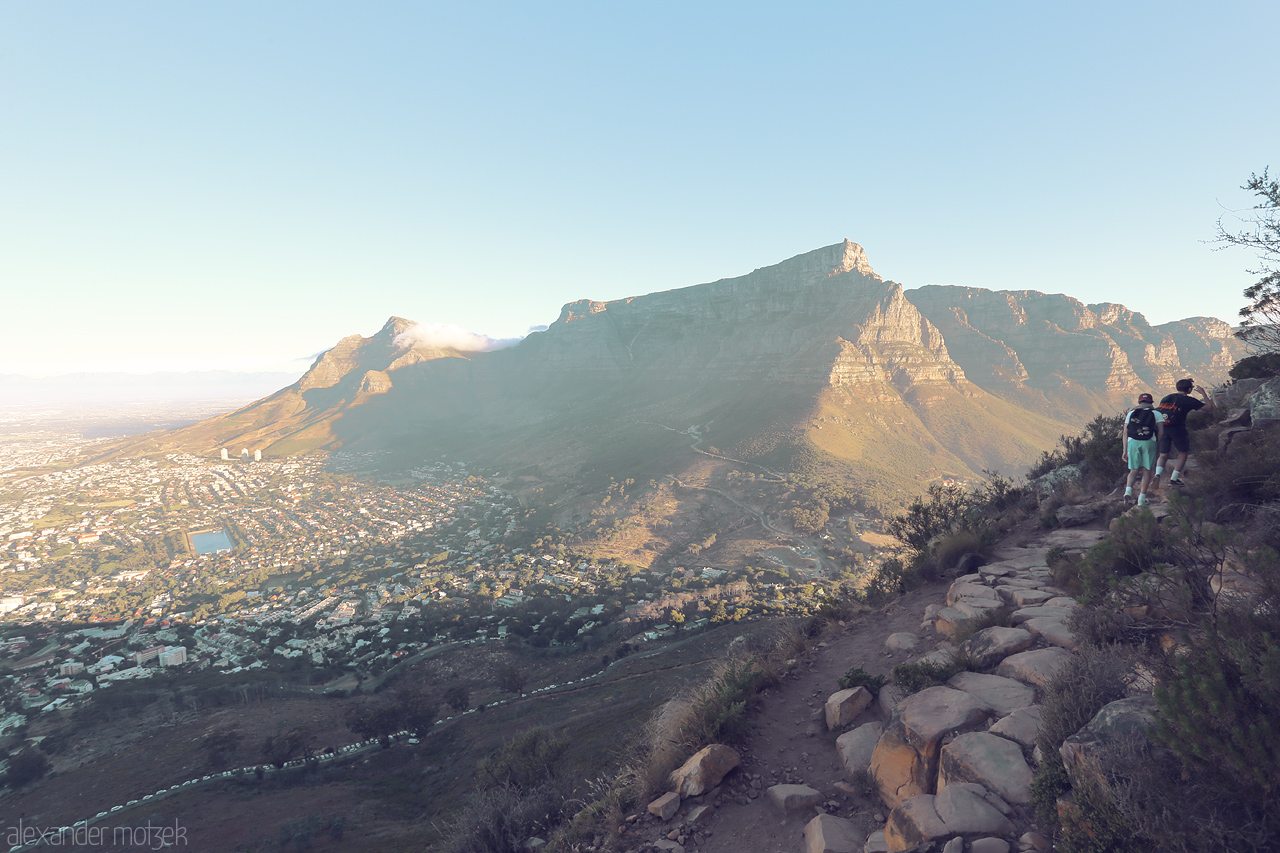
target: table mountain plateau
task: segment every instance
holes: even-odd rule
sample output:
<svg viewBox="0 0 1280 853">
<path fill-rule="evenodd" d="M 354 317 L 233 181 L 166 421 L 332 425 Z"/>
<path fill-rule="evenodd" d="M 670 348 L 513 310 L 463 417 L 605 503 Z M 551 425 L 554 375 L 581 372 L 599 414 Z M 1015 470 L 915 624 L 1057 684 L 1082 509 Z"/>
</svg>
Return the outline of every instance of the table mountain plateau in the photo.
<svg viewBox="0 0 1280 853">
<path fill-rule="evenodd" d="M 1221 379 L 1241 350 L 1225 322 L 1200 317 L 1156 327 L 1122 305 L 1085 305 L 1064 295 L 937 286 L 908 291 L 875 273 L 860 246 L 847 240 L 735 278 L 607 302 L 583 299 L 564 306 L 556 323 L 507 349 L 475 353 L 423 345 L 407 320 L 392 317 L 373 337 L 352 335 L 321 355 L 301 380 L 247 407 L 186 428 L 152 436 L 131 450 L 176 448 L 212 455 L 222 446 L 260 448 L 269 456 L 322 448 L 395 449 L 414 456 L 446 452 L 515 470 L 536 470 L 538 479 L 680 475 L 694 465 L 725 457 L 771 470 L 832 473 L 880 498 L 901 498 L 938 476 L 974 477 L 986 467 L 1013 474 L 1097 412 L 1119 411 L 1140 389 L 1159 392 L 1190 371 L 1203 384 Z"/>
</svg>

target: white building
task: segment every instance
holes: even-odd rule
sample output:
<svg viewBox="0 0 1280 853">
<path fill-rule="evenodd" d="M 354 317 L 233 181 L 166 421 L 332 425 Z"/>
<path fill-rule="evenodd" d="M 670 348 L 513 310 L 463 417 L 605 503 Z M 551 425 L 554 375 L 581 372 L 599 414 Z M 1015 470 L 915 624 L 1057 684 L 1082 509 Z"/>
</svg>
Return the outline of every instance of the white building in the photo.
<svg viewBox="0 0 1280 853">
<path fill-rule="evenodd" d="M 187 651 L 185 647 L 181 646 L 166 647 L 159 655 L 157 659 L 160 666 L 164 667 L 175 666 L 183 664 L 187 661 Z"/>
</svg>

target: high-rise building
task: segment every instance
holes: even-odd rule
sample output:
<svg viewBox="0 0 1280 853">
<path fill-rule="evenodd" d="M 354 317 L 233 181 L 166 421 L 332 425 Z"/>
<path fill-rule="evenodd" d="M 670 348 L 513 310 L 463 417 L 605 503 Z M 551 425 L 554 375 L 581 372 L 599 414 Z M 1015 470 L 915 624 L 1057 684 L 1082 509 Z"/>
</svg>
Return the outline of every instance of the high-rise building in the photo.
<svg viewBox="0 0 1280 853">
<path fill-rule="evenodd" d="M 255 449 L 253 457 L 255 462 L 260 462 L 262 458 L 262 453 L 260 449 Z"/>
<path fill-rule="evenodd" d="M 229 456 L 227 448 L 223 447 L 220 452 L 221 459 L 225 461 L 229 459 Z"/>
<path fill-rule="evenodd" d="M 246 448 L 242 448 L 240 456 L 241 460 L 247 460 L 249 457 L 249 450 Z"/>
</svg>

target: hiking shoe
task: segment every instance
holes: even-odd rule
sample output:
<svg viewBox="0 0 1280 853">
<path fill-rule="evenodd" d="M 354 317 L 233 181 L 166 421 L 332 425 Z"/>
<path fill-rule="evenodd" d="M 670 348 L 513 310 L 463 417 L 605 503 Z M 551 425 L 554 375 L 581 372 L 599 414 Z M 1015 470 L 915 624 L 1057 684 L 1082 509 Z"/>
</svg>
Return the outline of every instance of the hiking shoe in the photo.
<svg viewBox="0 0 1280 853">
<path fill-rule="evenodd" d="M 1145 494 L 1141 494 L 1138 498 L 1137 503 L 1138 506 L 1148 506 L 1150 502 Z"/>
<path fill-rule="evenodd" d="M 1169 480 L 1169 485 L 1175 487 L 1181 487 L 1185 485 L 1184 480 L 1179 478 Z"/>
</svg>

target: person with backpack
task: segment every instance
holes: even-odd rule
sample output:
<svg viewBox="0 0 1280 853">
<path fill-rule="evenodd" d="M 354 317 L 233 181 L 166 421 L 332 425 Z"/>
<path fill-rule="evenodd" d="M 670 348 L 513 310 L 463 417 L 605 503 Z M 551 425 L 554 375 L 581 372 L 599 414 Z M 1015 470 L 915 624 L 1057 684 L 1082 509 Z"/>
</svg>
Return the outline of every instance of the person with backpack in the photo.
<svg viewBox="0 0 1280 853">
<path fill-rule="evenodd" d="M 1189 413 L 1203 408 L 1207 413 L 1214 410 L 1213 400 L 1202 387 L 1195 385 L 1193 379 L 1187 378 L 1176 382 L 1177 393 L 1168 395 L 1161 400 L 1159 410 L 1166 418 L 1164 433 L 1159 442 L 1155 473 L 1155 478 L 1159 480 L 1169 453 L 1176 448 L 1179 457 L 1169 480 L 1170 486 L 1183 486 L 1181 475 L 1185 471 L 1190 449 L 1190 440 L 1185 418 Z M 1203 402 L 1189 394 L 1193 389 L 1204 398 Z"/>
<path fill-rule="evenodd" d="M 1127 413 L 1121 433 L 1122 447 L 1122 458 L 1129 467 L 1124 496 L 1126 506 L 1132 501 L 1134 484 L 1139 471 L 1143 471 L 1137 502 L 1139 506 L 1149 505 L 1148 493 L 1155 465 L 1158 442 L 1164 435 L 1164 414 L 1155 410 L 1152 394 L 1144 392 L 1138 396 L 1138 405 Z"/>
</svg>

